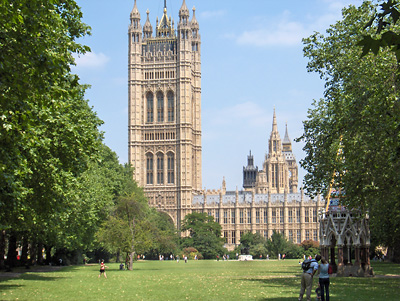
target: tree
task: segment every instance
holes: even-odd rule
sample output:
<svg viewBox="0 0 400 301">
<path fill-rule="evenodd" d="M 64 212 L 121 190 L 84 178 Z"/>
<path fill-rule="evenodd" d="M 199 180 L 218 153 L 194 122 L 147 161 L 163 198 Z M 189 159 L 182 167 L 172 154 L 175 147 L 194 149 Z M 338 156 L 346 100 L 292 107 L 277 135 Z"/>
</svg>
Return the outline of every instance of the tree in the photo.
<svg viewBox="0 0 400 301">
<path fill-rule="evenodd" d="M 283 235 L 275 231 L 273 231 L 271 238 L 267 240 L 266 246 L 269 253 L 274 257 L 278 258 L 279 253 L 280 254 L 284 254 L 286 250 L 288 245 L 287 241 Z"/>
<path fill-rule="evenodd" d="M 2 19 L 0 26 L 0 92 L 1 96 L 0 101 L 0 228 L 7 231 L 7 235 L 18 237 L 23 233 L 24 238 L 44 239 L 53 226 L 65 221 L 68 212 L 77 205 L 77 179 L 88 167 L 89 163 L 97 157 L 102 138 L 98 128 L 103 123 L 91 109 L 84 97 L 85 86 L 80 85 L 78 77 L 70 73 L 70 65 L 74 64 L 73 53 L 84 53 L 90 49 L 75 42 L 75 40 L 89 33 L 89 27 L 81 22 L 82 14 L 75 1 L 54 0 L 50 1 L 28 0 L 19 1 L 1 1 L 0 12 Z"/>
<path fill-rule="evenodd" d="M 266 248 L 266 242 L 265 238 L 258 233 L 246 232 L 240 237 L 240 251 L 244 250 L 246 251 L 257 258 L 261 255 L 265 257 L 268 253 L 267 249 Z"/>
<path fill-rule="evenodd" d="M 343 10 L 343 19 L 330 27 L 325 36 L 317 32 L 305 40 L 304 54 L 310 60 L 307 66 L 309 72 L 317 72 L 325 82 L 324 98 L 314 102 L 314 108 L 308 111 L 308 118 L 304 123 L 304 133 L 297 141 L 304 140 L 306 156 L 300 163 L 307 172 L 305 179 L 305 187 L 309 194 L 326 194 L 331 183 L 335 189 L 344 189 L 346 197 L 342 199 L 342 204 L 364 213 L 369 212 L 372 234 L 384 245 L 399 250 L 400 238 L 400 179 L 398 172 L 400 165 L 400 114 L 399 91 L 399 70 L 396 56 L 388 49 L 381 49 L 376 55 L 368 54 L 361 57 L 362 49 L 358 45 L 363 35 L 371 34 L 374 30 L 364 25 L 374 16 L 376 7 L 366 0 L 359 8 L 352 6 Z M 398 33 L 398 26 L 393 28 Z"/>
<path fill-rule="evenodd" d="M 376 28 L 376 32 L 367 35 L 363 35 L 362 39 L 359 41 L 358 45 L 363 47 L 362 57 L 372 51 L 375 55 L 379 53 L 380 48 L 388 48 L 396 54 L 397 61 L 400 61 L 400 34 L 394 30 L 392 30 L 395 26 L 400 17 L 399 4 L 397 0 L 387 0 L 380 4 L 381 8 L 381 12 L 374 14 L 370 20 L 365 26 L 364 28 L 372 27 Z"/>
<path fill-rule="evenodd" d="M 205 213 L 200 213 L 194 212 L 194 213 L 186 215 L 184 221 L 183 219 L 181 230 L 182 232 L 189 231 L 189 237 L 183 240 L 183 247 L 194 247 L 202 254 L 205 259 L 214 258 L 218 255 L 223 254 L 223 240 L 221 237 L 221 226 L 219 223 L 215 222 L 213 217 L 209 216 Z"/>
</svg>

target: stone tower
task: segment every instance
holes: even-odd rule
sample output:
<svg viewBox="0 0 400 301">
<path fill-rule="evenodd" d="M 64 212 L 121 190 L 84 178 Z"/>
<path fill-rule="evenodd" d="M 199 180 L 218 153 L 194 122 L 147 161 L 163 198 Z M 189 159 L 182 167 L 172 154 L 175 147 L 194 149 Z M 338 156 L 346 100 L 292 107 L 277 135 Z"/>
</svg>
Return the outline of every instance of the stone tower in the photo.
<svg viewBox="0 0 400 301">
<path fill-rule="evenodd" d="M 244 190 L 253 188 L 255 185 L 257 175 L 258 171 L 258 167 L 254 165 L 254 160 L 253 156 L 250 150 L 250 153 L 247 158 L 247 166 L 243 168 L 243 186 Z"/>
<path fill-rule="evenodd" d="M 292 146 L 288 134 L 286 126 L 286 130 L 285 137 L 283 141 L 281 139 L 278 131 L 275 110 L 274 108 L 272 129 L 268 143 L 268 152 L 265 157 L 262 170 L 258 171 L 255 182 L 253 186 L 255 189 L 256 193 L 268 193 L 272 194 L 291 193 L 296 193 L 298 184 L 298 168 L 295 157 L 292 151 Z"/>
<path fill-rule="evenodd" d="M 144 190 L 151 206 L 169 214 L 178 228 L 185 215 L 191 212 L 192 195 L 201 190 L 201 71 L 201 41 L 194 7 L 191 21 L 188 9 L 184 0 L 179 11 L 179 23 L 175 31 L 173 19 L 167 15 L 166 1 L 164 1 L 164 10 L 161 19 L 156 21 L 155 34 L 149 18 L 149 10 L 143 30 L 140 23 L 141 19 L 135 0 L 133 9 L 130 15 L 128 67 L 129 73 L 129 161 L 134 168 L 134 178 Z"/>
</svg>

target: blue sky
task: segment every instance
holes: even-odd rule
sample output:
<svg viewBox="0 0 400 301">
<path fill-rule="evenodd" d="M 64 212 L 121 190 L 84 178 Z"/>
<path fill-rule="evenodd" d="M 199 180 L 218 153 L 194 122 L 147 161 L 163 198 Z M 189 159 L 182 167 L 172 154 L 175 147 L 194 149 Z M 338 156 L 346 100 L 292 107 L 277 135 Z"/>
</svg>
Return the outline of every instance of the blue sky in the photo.
<svg viewBox="0 0 400 301">
<path fill-rule="evenodd" d="M 323 32 L 340 18 L 342 8 L 351 4 L 360 5 L 362 0 L 288 0 L 284 1 L 268 0 L 237 1 L 233 0 L 185 0 L 192 18 L 192 7 L 196 6 L 196 17 L 200 25 L 202 69 L 202 172 L 203 188 L 220 189 L 224 176 L 229 190 L 242 189 L 242 169 L 247 163 L 247 156 L 251 150 L 256 165 L 261 169 L 267 149 L 269 136 L 272 128 L 273 110 L 275 106 L 279 132 L 283 140 L 286 121 L 291 140 L 302 135 L 302 124 L 313 101 L 322 97 L 324 82 L 315 74 L 306 73 L 307 60 L 303 56 L 301 39 L 310 35 L 315 31 Z M 128 161 L 128 108 L 127 65 L 129 16 L 135 0 L 76 0 L 83 12 L 83 21 L 92 27 L 92 36 L 83 38 L 80 42 L 91 47 L 92 52 L 78 58 L 73 71 L 79 75 L 82 83 L 92 85 L 86 95 L 94 109 L 105 123 L 101 129 L 105 134 L 105 142 L 119 157 L 121 164 Z M 164 0 L 137 0 L 142 27 L 146 19 L 146 10 L 150 10 L 150 20 L 154 30 L 157 15 L 161 20 Z M 177 22 L 182 0 L 167 0 L 167 13 Z M 292 142 L 297 162 L 304 157 L 301 144 Z M 300 186 L 305 173 L 299 166 Z"/>
</svg>

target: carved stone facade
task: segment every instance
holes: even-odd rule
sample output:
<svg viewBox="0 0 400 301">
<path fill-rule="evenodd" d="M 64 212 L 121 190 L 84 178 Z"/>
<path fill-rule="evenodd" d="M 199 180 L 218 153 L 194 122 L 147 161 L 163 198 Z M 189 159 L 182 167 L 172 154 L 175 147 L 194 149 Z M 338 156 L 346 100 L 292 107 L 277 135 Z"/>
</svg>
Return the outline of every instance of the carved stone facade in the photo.
<svg viewBox="0 0 400 301">
<path fill-rule="evenodd" d="M 141 26 L 141 18 L 135 0 L 133 9 L 130 15 L 129 42 L 129 161 L 134 168 L 134 178 L 144 189 L 150 205 L 169 215 L 178 228 L 186 215 L 195 211 L 204 212 L 213 216 L 221 225 L 228 249 L 240 243 L 240 235 L 247 231 L 257 232 L 269 238 L 274 230 L 283 233 L 288 239 L 297 243 L 309 239 L 318 240 L 318 210 L 324 206 L 322 199 L 313 200 L 306 197 L 302 192 L 298 193 L 298 167 L 291 148 L 291 143 L 286 130 L 285 139 L 281 141 L 277 127 L 275 112 L 268 150 L 261 170 L 251 168 L 246 170 L 251 177 L 244 186 L 244 191 L 226 192 L 225 180 L 222 189 L 217 191 L 202 191 L 201 166 L 201 42 L 198 23 L 195 16 L 195 8 L 190 20 L 189 11 L 184 0 L 179 11 L 179 21 L 176 29 L 172 18 L 168 17 L 166 5 L 160 21 L 156 21 L 155 32 L 150 22 L 148 10 L 145 24 Z"/>
<path fill-rule="evenodd" d="M 133 9 L 130 15 L 129 40 L 129 161 L 135 169 L 134 178 L 144 189 L 151 205 L 169 214 L 179 228 L 182 217 L 191 212 L 192 195 L 201 189 L 201 73 L 199 24 L 196 19 L 194 8 L 192 19 L 189 21 L 189 12 L 184 0 L 179 13 L 179 20 L 176 31 L 172 18 L 168 17 L 166 5 L 161 20 L 157 18 L 155 34 L 149 19 L 149 10 L 142 30 L 141 19 L 135 0 Z"/>
<path fill-rule="evenodd" d="M 204 191 L 202 195 L 194 196 L 192 210 L 198 212 L 204 212 L 211 216 L 221 224 L 226 247 L 231 250 L 236 246 L 240 244 L 240 238 L 243 233 L 248 232 L 259 233 L 267 239 L 271 237 L 273 231 L 283 234 L 287 239 L 296 243 L 311 239 L 318 242 L 319 229 L 318 212 L 324 207 L 325 203 L 321 198 L 311 199 L 303 194 L 303 190 L 299 193 L 265 194 L 258 194 L 254 191 L 240 191 L 230 192 L 222 189 L 215 191 Z"/>
<path fill-rule="evenodd" d="M 373 276 L 373 270 L 370 264 L 369 252 L 370 240 L 369 219 L 368 215 L 363 216 L 358 212 L 349 210 L 339 205 L 338 197 L 336 192 L 336 198 L 331 198 L 326 209 L 322 210 L 320 217 L 320 241 L 321 255 L 325 257 L 333 266 L 334 271 L 339 276 Z"/>
</svg>

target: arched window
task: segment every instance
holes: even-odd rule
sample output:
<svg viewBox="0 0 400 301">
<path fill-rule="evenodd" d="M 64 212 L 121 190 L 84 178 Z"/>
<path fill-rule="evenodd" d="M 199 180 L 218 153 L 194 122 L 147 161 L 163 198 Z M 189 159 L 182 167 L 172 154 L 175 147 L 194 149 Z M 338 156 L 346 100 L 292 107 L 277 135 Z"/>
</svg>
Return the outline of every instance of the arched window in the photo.
<svg viewBox="0 0 400 301">
<path fill-rule="evenodd" d="M 152 183 L 153 185 L 153 154 L 149 153 L 146 156 L 146 183 L 151 185 Z"/>
<path fill-rule="evenodd" d="M 148 123 L 152 123 L 154 120 L 154 108 L 153 95 L 150 91 L 146 96 L 147 102 L 147 121 Z"/>
<path fill-rule="evenodd" d="M 172 153 L 168 153 L 167 158 L 167 176 L 168 184 L 173 184 L 174 182 L 174 154 Z"/>
<path fill-rule="evenodd" d="M 162 92 L 158 92 L 157 95 L 157 121 L 159 122 L 163 122 L 164 120 L 164 97 Z"/>
<path fill-rule="evenodd" d="M 162 153 L 158 153 L 160 154 L 157 154 L 157 184 L 164 184 L 164 156 Z"/>
<path fill-rule="evenodd" d="M 174 96 L 172 91 L 169 91 L 167 95 L 168 103 L 168 122 L 173 122 L 174 120 Z"/>
</svg>

